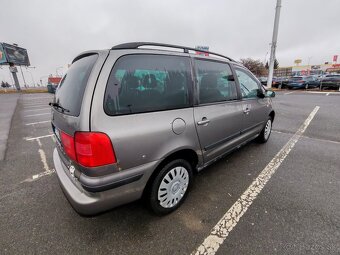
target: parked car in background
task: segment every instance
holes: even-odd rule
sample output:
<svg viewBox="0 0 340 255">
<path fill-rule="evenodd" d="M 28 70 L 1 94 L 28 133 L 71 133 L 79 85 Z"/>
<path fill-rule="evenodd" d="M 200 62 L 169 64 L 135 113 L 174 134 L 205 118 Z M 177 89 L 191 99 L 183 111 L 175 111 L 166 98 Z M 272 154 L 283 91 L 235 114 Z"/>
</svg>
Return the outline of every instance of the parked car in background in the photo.
<svg viewBox="0 0 340 255">
<path fill-rule="evenodd" d="M 53 93 L 54 94 L 62 78 L 63 77 L 56 77 L 50 76 L 49 78 L 48 76 L 48 81 L 47 88 L 49 93 Z"/>
<path fill-rule="evenodd" d="M 256 138 L 259 142 L 264 143 L 269 139 L 275 115 L 271 98 L 275 96 L 275 92 L 264 90 L 256 77 L 246 68 L 236 61 L 216 53 L 209 52 L 209 57 L 187 53 L 196 49 L 179 46 L 154 43 L 129 43 L 115 46 L 109 50 L 87 51 L 77 56 L 59 85 L 52 105 L 52 128 L 56 138 L 56 148 L 53 153 L 54 164 L 62 189 L 74 208 L 81 214 L 91 215 L 144 197 L 153 211 L 158 214 L 167 214 L 178 208 L 184 200 L 193 181 L 193 174 L 203 169 L 225 155 Z M 182 49 L 183 52 L 139 48 L 146 45 L 150 46 Z"/>
<path fill-rule="evenodd" d="M 281 85 L 281 88 L 285 88 L 287 87 L 288 79 L 289 78 L 283 77 L 274 77 L 272 83 L 272 87 L 279 88 Z"/>
<path fill-rule="evenodd" d="M 321 80 L 321 89 L 326 89 L 326 88 L 339 90 L 340 86 L 340 74 L 327 74 L 329 75 L 325 75 Z"/>
<path fill-rule="evenodd" d="M 290 78 L 286 85 L 288 89 L 301 89 L 316 88 L 320 86 L 320 82 L 316 77 L 312 76 L 295 76 Z"/>
<path fill-rule="evenodd" d="M 265 76 L 259 76 L 261 77 L 257 77 L 259 81 L 260 81 L 262 85 L 266 86 L 267 84 L 267 77 Z"/>
</svg>

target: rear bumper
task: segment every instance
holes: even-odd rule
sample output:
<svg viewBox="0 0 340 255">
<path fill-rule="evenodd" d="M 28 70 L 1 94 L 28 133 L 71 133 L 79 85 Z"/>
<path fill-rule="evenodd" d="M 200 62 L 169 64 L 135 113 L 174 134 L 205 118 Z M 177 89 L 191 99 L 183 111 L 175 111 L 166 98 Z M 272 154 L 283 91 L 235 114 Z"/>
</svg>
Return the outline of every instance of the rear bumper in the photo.
<svg viewBox="0 0 340 255">
<path fill-rule="evenodd" d="M 132 182 L 127 182 L 123 178 L 119 186 L 114 186 L 109 190 L 98 192 L 91 192 L 87 191 L 83 188 L 78 180 L 71 176 L 66 166 L 62 162 L 58 153 L 57 149 L 54 149 L 53 156 L 54 164 L 60 183 L 65 195 L 75 210 L 82 215 L 93 215 L 133 201 L 141 198 L 145 186 L 157 164 L 157 162 L 148 163 L 133 169 L 134 172 L 138 172 L 141 176 L 137 179 L 132 180 Z M 127 172 L 132 170 L 123 170 Z M 117 173 L 118 176 L 121 173 Z"/>
</svg>

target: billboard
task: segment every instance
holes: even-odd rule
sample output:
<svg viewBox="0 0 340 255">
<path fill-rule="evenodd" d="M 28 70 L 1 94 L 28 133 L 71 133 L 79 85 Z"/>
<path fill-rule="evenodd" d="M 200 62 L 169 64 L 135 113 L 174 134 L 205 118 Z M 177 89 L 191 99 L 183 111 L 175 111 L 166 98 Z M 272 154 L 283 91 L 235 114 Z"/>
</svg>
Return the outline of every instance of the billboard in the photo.
<svg viewBox="0 0 340 255">
<path fill-rule="evenodd" d="M 4 43 L 2 43 L 0 47 L 0 52 L 1 50 L 3 57 L 7 60 L 4 62 L 3 63 L 0 59 L 0 64 L 7 63 L 12 63 L 15 65 L 20 65 L 29 66 L 30 64 L 27 52 L 27 50 L 23 48 L 17 46 Z"/>
</svg>

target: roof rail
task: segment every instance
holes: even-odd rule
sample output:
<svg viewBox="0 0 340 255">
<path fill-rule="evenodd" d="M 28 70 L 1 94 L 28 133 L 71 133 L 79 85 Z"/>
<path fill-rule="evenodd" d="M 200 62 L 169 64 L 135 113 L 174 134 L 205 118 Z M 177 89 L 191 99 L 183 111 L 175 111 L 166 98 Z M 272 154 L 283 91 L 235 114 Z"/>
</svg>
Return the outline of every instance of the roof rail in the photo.
<svg viewBox="0 0 340 255">
<path fill-rule="evenodd" d="M 136 49 L 142 46 L 150 46 L 165 47 L 170 48 L 183 49 L 184 54 L 185 53 L 189 53 L 189 50 L 203 52 L 201 53 L 206 53 L 224 58 L 228 59 L 230 61 L 236 62 L 235 60 L 229 57 L 216 53 L 199 49 L 197 49 L 189 47 L 175 45 L 159 43 L 147 42 L 129 42 L 131 43 L 126 43 L 117 45 L 112 47 L 111 49 L 113 50 L 122 49 Z"/>
</svg>

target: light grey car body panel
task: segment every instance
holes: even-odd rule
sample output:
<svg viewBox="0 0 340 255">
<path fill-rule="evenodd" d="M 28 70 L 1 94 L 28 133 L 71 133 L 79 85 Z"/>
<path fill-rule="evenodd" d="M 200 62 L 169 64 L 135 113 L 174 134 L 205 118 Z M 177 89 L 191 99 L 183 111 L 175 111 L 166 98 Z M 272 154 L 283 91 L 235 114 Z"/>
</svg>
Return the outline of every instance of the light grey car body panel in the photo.
<svg viewBox="0 0 340 255">
<path fill-rule="evenodd" d="M 236 100 L 233 101 L 194 107 L 194 114 L 197 127 L 197 131 L 202 149 L 204 160 L 206 163 L 221 155 L 221 154 L 235 146 L 235 142 L 239 138 L 243 120 L 244 118 L 242 110 L 243 102 Z M 199 125 L 199 122 L 206 119 L 210 123 Z"/>
<path fill-rule="evenodd" d="M 98 80 L 98 84 L 93 99 L 93 104 L 91 118 L 91 131 L 98 131 L 106 133 L 111 139 L 115 152 L 119 161 L 118 164 L 120 170 L 128 169 L 149 162 L 162 159 L 174 152 L 183 149 L 191 149 L 201 156 L 201 150 L 199 145 L 193 117 L 193 107 L 180 109 L 133 114 L 118 116 L 109 116 L 104 111 L 103 102 L 107 81 L 115 62 L 120 56 L 128 54 L 155 54 L 155 50 L 132 51 L 116 50 L 111 52 L 101 73 Z M 174 125 L 178 119 L 182 120 L 182 126 L 185 128 L 181 134 L 176 134 L 173 130 Z M 169 54 L 165 52 L 160 52 L 156 54 Z M 171 55 L 180 55 L 175 53 Z"/>
<path fill-rule="evenodd" d="M 194 61 L 195 56 L 186 53 L 141 49 L 130 50 L 116 50 L 94 51 L 98 55 L 98 59 L 91 72 L 83 98 L 80 114 L 76 117 L 63 114 L 56 110 L 52 110 L 52 124 L 57 128 L 71 135 L 78 131 L 102 132 L 108 135 L 111 140 L 117 160 L 116 164 L 108 165 L 91 169 L 85 168 L 70 160 L 64 153 L 60 144 L 53 154 L 55 167 L 62 187 L 67 197 L 75 209 L 82 214 L 94 214 L 140 198 L 152 174 L 166 158 L 181 150 L 191 150 L 197 155 L 197 170 L 201 170 L 208 165 L 224 155 L 254 138 L 260 133 L 272 109 L 270 98 L 262 98 L 244 99 L 240 97 L 236 100 L 213 104 L 201 105 L 195 103 L 190 107 L 179 109 L 115 116 L 110 116 L 104 112 L 104 97 L 108 79 L 115 63 L 121 56 L 133 54 L 150 54 L 184 56 L 190 57 Z M 140 178 L 121 186 L 116 187 L 104 191 L 92 192 L 85 189 L 86 184 L 100 186 L 104 178 L 111 180 L 113 185 L 121 180 L 135 177 L 137 172 L 141 174 Z M 197 89 L 194 77 L 193 78 L 193 97 L 197 100 Z M 76 168 L 75 178 L 69 174 L 69 170 L 72 165 Z M 210 122 L 205 125 L 197 125 L 206 117 Z M 223 61 L 229 63 L 234 73 L 234 65 L 243 68 L 234 62 Z M 220 58 L 206 57 L 201 58 L 222 60 Z M 238 85 L 236 77 L 234 82 Z M 245 112 L 247 106 L 249 111 Z"/>
</svg>

